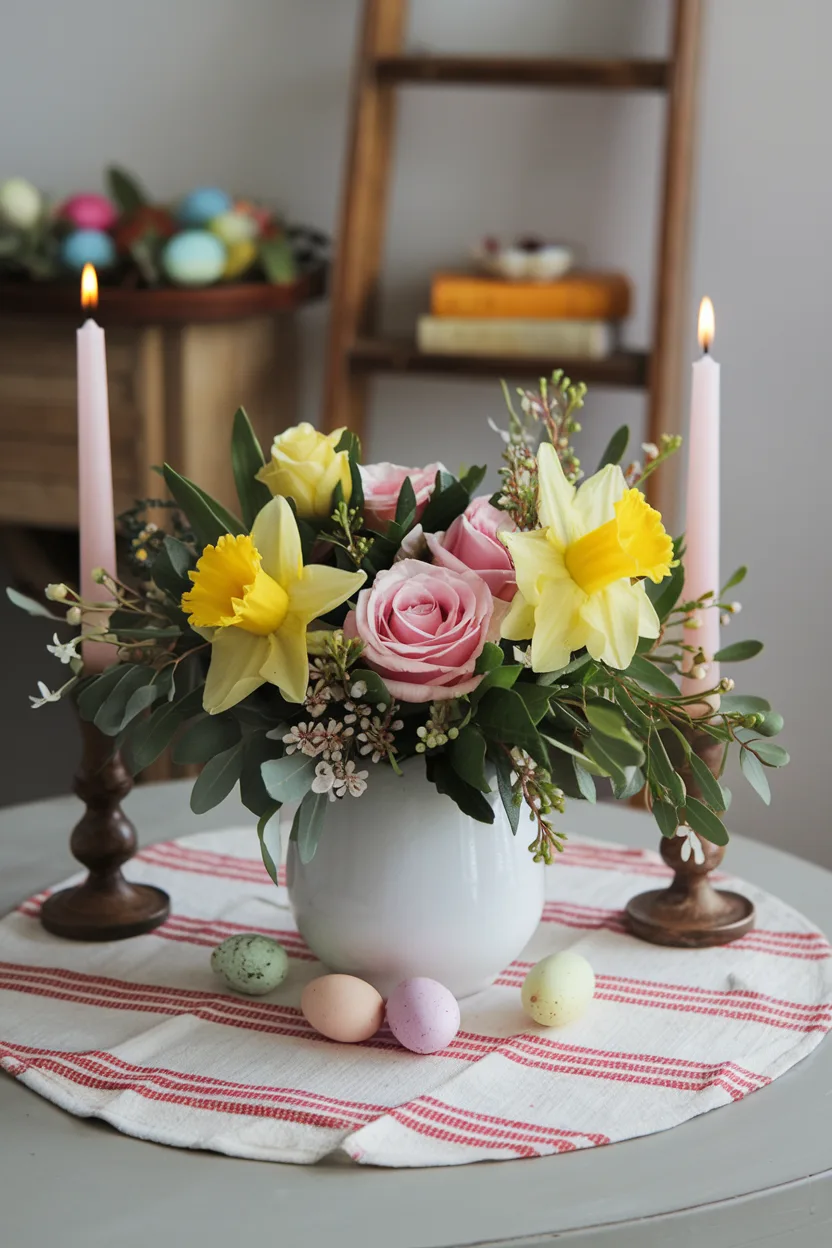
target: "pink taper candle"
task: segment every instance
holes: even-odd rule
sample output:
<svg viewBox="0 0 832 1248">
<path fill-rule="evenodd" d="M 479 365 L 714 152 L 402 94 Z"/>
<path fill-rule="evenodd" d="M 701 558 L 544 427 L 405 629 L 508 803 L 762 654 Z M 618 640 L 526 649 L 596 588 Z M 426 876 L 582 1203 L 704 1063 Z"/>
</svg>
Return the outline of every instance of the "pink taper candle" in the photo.
<svg viewBox="0 0 832 1248">
<path fill-rule="evenodd" d="M 720 589 L 719 574 L 720 513 L 719 508 L 720 466 L 720 366 L 709 353 L 715 330 L 713 304 L 706 297 L 700 305 L 698 333 L 704 355 L 693 364 L 691 404 L 688 438 L 688 471 L 685 537 L 686 543 L 684 600 L 696 600 L 709 591 L 717 595 Z M 711 660 L 720 647 L 719 611 L 713 606 L 695 613 L 700 626 L 697 630 L 685 630 L 685 641 L 702 649 L 708 664 L 704 678 L 697 680 L 686 674 L 682 681 L 682 693 L 687 696 L 713 688 L 720 678 L 719 665 Z"/>
<path fill-rule="evenodd" d="M 104 601 L 108 596 L 105 586 L 93 582 L 93 569 L 101 568 L 115 576 L 116 570 L 116 549 L 105 340 L 104 330 L 90 317 L 77 332 L 78 470 L 80 516 L 80 593 L 83 600 Z M 115 660 L 115 648 L 105 643 L 88 641 L 81 647 L 86 670 L 99 671 Z M 95 307 L 97 303 L 97 281 L 94 267 L 86 265 L 82 274 L 81 297 L 82 307 Z M 85 621 L 87 627 L 107 622 L 105 614 L 89 614 Z"/>
</svg>

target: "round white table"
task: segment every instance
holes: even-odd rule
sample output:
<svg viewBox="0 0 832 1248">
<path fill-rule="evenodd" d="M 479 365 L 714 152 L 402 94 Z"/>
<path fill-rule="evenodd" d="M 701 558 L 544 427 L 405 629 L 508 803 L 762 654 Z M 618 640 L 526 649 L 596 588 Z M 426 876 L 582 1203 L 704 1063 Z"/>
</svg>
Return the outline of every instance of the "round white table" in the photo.
<svg viewBox="0 0 832 1248">
<path fill-rule="evenodd" d="M 121 1136 L 102 1122 L 73 1118 L 0 1073 L 0 1243 L 3 1248 L 115 1248 L 179 1245 L 215 1248 L 273 1242 L 284 1248 L 426 1248 L 569 1245 L 579 1248 L 739 1248 L 827 1248 L 832 1241 L 832 1043 L 827 1039 L 802 1063 L 760 1092 L 666 1132 L 618 1144 L 537 1159 L 418 1170 L 381 1170 L 328 1160 L 312 1167 L 253 1162 L 169 1148 Z M 0 913 L 74 870 L 66 839 L 80 807 L 72 797 L 0 810 Z M 783 897 L 822 927 L 832 924 L 832 873 L 773 849 L 735 837 L 729 851 L 727 868 Z M 138 788 L 125 805 L 144 843 L 247 822 L 251 817 L 232 799 L 199 820 L 188 808 L 189 784 L 182 782 Z M 658 837 L 652 819 L 631 809 L 571 804 L 566 822 L 575 832 L 636 846 L 653 845 Z"/>
</svg>

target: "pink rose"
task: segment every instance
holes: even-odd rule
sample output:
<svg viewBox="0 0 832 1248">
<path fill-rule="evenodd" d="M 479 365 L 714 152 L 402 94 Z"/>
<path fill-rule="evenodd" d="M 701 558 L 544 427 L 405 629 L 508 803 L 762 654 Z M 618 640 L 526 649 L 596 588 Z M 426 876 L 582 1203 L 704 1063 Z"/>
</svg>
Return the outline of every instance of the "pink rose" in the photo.
<svg viewBox="0 0 832 1248">
<path fill-rule="evenodd" d="M 445 700 L 473 691 L 483 677 L 474 673 L 474 667 L 488 637 L 494 601 L 485 581 L 467 569 L 461 572 L 406 559 L 379 573 L 372 587 L 359 592 L 356 610 L 349 613 L 343 629 L 348 637 L 358 636 L 365 644 L 361 660 L 381 675 L 394 699 L 415 703 Z"/>
<path fill-rule="evenodd" d="M 399 493 L 406 478 L 410 478 L 416 497 L 416 519 L 419 519 L 433 491 L 437 471 L 444 471 L 443 465 L 435 463 L 419 469 L 408 468 L 388 463 L 362 465 L 360 469 L 365 501 L 365 515 L 367 523 L 384 532 L 388 524 L 394 520 Z"/>
<path fill-rule="evenodd" d="M 516 593 L 516 578 L 509 552 L 498 536 L 501 530 L 512 531 L 517 527 L 508 515 L 494 507 L 485 495 L 474 499 L 462 514 L 443 532 L 424 534 L 435 564 L 458 571 L 473 570 L 487 583 L 493 596 L 509 603 Z"/>
</svg>

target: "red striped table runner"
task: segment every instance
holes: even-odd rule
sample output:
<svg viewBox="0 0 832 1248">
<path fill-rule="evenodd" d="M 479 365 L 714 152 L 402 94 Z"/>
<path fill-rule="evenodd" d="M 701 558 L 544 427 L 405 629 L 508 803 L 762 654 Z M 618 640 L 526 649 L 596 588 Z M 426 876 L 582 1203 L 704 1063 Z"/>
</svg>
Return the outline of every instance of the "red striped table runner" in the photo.
<svg viewBox="0 0 832 1248">
<path fill-rule="evenodd" d="M 813 1050 L 832 1025 L 832 950 L 820 931 L 783 902 L 745 883 L 740 886 L 758 905 L 759 927 L 730 948 L 702 951 L 662 949 L 637 942 L 625 932 L 621 908 L 633 893 L 669 875 L 656 853 L 575 838 L 548 875 L 547 899 L 540 927 L 520 959 L 505 970 L 490 990 L 462 1004 L 462 1030 L 445 1052 L 428 1058 L 406 1053 L 384 1029 L 365 1046 L 338 1046 L 313 1032 L 298 1009 L 301 990 L 321 969 L 294 927 L 284 886 L 274 888 L 261 863 L 252 830 L 232 829 L 145 848 L 131 866 L 132 878 L 162 886 L 173 896 L 173 915 L 156 933 L 121 944 L 93 946 L 56 942 L 36 920 L 46 892 L 30 899 L 0 923 L 0 1067 L 71 1113 L 104 1118 L 125 1133 L 174 1145 L 206 1148 L 242 1157 L 308 1163 L 338 1149 L 360 1162 L 392 1166 L 440 1165 L 572 1151 L 666 1129 L 763 1088 Z M 598 993 L 585 1018 L 560 1031 L 532 1026 L 520 1011 L 518 989 L 529 966 L 546 954 L 567 947 L 583 953 L 596 969 Z M 208 966 L 209 950 L 227 936 L 250 929 L 274 935 L 291 958 L 288 981 L 266 998 L 243 998 L 223 988 Z"/>
</svg>

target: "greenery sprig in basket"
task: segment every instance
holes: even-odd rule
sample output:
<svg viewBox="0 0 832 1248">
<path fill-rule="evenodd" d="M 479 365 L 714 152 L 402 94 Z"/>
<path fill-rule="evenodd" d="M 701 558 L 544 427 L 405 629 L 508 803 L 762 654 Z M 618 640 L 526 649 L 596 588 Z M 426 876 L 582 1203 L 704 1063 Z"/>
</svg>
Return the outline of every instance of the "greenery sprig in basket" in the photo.
<svg viewBox="0 0 832 1248">
<path fill-rule="evenodd" d="M 266 460 L 242 408 L 234 419 L 231 451 L 240 509 L 235 515 L 168 465 L 163 473 L 174 502 L 174 526 L 157 527 L 143 506 L 125 518 L 132 550 L 130 577 L 99 571 L 103 603 L 85 603 L 66 585 L 49 586 L 46 597 L 68 609 L 55 620 L 77 626 L 85 612 L 113 610 L 94 633 L 114 645 L 116 664 L 99 674 L 83 676 L 79 634 L 48 649 L 72 670 L 71 679 L 53 694 L 43 685 L 36 706 L 71 694 L 81 715 L 114 739 L 135 773 L 149 766 L 172 743 L 177 762 L 203 765 L 190 797 L 193 811 L 205 813 L 235 788 L 257 819 L 266 866 L 275 874 L 263 831 L 281 805 L 298 802 L 292 832 L 304 861 L 312 857 L 331 802 L 360 800 L 379 766 L 399 771 L 408 760 L 421 760 L 429 780 L 470 816 L 487 824 L 495 818 L 487 796 L 495 783 L 514 831 L 523 817 L 532 823 L 531 853 L 548 863 L 565 839 L 557 821 L 569 797 L 594 801 L 599 782 L 624 801 L 647 786 L 661 834 L 688 838 L 683 853 L 702 853 L 698 837 L 723 845 L 729 792 L 690 748 L 694 730 L 722 746 L 722 766 L 735 748 L 745 777 L 768 802 L 767 770 L 786 764 L 789 755 L 771 739 L 783 723 L 762 698 L 736 692 L 729 677 L 692 698 L 676 682 L 682 670 L 707 664 L 688 625 L 702 609 L 718 611 L 727 622 L 739 608 L 726 595 L 746 574 L 742 568 L 722 587 L 694 602 L 683 601 L 683 542 L 672 540 L 640 487 L 679 445 L 678 437 L 644 448 L 645 464 L 622 467 L 628 430 L 615 433 L 595 474 L 585 479 L 571 443 L 586 390 L 558 372 L 536 392 L 520 390 L 520 412 L 510 403 L 498 492 L 477 497 L 487 469 L 476 466 L 455 476 L 439 464 L 412 470 L 389 464 L 362 464 L 359 440 L 346 429 L 326 436 L 303 424 L 278 435 Z M 733 663 L 758 653 L 759 641 L 727 645 L 715 658 Z M 682 773 L 695 776 L 699 797 L 688 796 Z M 38 614 L 45 610 L 13 593 L 14 600 Z"/>
</svg>

